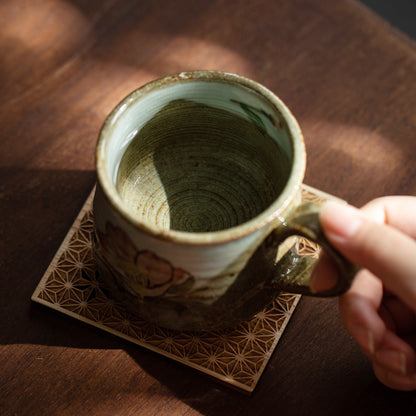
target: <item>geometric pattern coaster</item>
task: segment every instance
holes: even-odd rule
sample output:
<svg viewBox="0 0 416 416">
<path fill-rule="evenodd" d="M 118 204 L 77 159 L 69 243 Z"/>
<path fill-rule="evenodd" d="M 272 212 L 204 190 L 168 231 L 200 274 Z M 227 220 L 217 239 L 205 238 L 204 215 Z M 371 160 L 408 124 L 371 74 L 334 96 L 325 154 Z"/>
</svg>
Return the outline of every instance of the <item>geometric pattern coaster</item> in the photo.
<svg viewBox="0 0 416 416">
<path fill-rule="evenodd" d="M 173 331 L 155 326 L 126 311 L 123 306 L 112 299 L 97 279 L 92 250 L 93 220 L 92 208 L 93 190 L 58 250 L 32 296 L 32 300 L 148 349 L 207 374 L 222 382 L 248 393 L 253 391 L 262 374 L 300 299 L 300 295 L 282 293 L 277 297 L 272 305 L 245 322 L 232 329 L 210 332 Z M 303 185 L 302 194 L 303 199 L 320 203 L 334 197 Z M 319 249 L 317 245 L 306 240 L 298 239 L 298 250 L 304 254 L 317 257 Z"/>
</svg>

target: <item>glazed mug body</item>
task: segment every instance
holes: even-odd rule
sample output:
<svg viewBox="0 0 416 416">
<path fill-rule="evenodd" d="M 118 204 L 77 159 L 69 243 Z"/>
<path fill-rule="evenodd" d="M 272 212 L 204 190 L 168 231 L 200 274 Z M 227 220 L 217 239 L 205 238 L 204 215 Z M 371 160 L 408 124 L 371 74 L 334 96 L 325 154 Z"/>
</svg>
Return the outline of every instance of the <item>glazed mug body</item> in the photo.
<svg viewBox="0 0 416 416">
<path fill-rule="evenodd" d="M 250 317 L 273 299 L 281 289 L 307 294 L 308 282 L 298 282 L 299 266 L 291 253 L 291 235 L 305 235 L 326 245 L 317 220 L 319 207 L 300 206 L 300 195 L 306 162 L 305 146 L 299 125 L 284 103 L 270 91 L 256 82 L 237 75 L 213 71 L 196 71 L 169 76 L 152 82 L 131 93 L 113 110 L 103 125 L 96 148 L 97 186 L 94 202 L 96 241 L 95 251 L 99 273 L 112 294 L 135 313 L 156 324 L 175 329 L 207 330 L 230 326 Z M 347 264 L 342 286 L 327 295 L 334 295 L 346 290 L 351 279 L 348 264 L 341 259 L 342 267 Z M 299 208 L 304 219 L 297 220 Z"/>
</svg>

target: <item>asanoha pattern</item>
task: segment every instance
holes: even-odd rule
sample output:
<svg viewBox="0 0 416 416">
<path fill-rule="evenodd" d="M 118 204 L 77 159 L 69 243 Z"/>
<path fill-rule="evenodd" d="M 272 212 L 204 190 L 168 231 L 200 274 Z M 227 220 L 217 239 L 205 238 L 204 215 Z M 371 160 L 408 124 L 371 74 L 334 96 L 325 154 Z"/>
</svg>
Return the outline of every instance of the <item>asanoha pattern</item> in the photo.
<svg viewBox="0 0 416 416">
<path fill-rule="evenodd" d="M 32 300 L 104 330 L 160 354 L 182 363 L 249 393 L 253 391 L 298 303 L 301 295 L 279 294 L 271 307 L 265 309 L 250 320 L 233 329 L 201 333 L 172 331 L 152 325 L 126 311 L 123 306 L 111 299 L 97 277 L 92 250 L 93 220 L 92 208 L 93 190 L 32 296 Z M 320 203 L 332 197 L 312 188 L 303 186 L 303 199 Z M 319 246 L 304 239 L 299 239 L 298 248 L 301 253 L 316 257 L 319 251 Z"/>
</svg>

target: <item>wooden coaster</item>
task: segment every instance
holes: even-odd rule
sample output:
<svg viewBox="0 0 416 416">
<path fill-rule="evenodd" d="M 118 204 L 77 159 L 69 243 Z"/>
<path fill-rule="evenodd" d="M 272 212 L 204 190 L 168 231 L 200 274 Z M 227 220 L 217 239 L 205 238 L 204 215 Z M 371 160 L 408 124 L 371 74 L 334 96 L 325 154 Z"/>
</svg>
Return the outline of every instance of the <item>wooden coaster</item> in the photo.
<svg viewBox="0 0 416 416">
<path fill-rule="evenodd" d="M 123 306 L 112 299 L 97 278 L 92 250 L 93 218 L 92 210 L 93 190 L 61 245 L 33 294 L 32 300 L 106 331 L 198 370 L 232 386 L 249 393 L 253 391 L 262 374 L 300 299 L 300 295 L 282 293 L 275 300 L 272 306 L 268 307 L 248 321 L 235 328 L 222 331 L 200 333 L 172 331 L 152 325 L 126 311 Z M 320 203 L 334 197 L 304 185 L 302 192 L 303 199 Z M 299 239 L 298 249 L 301 253 L 317 257 L 320 248 L 307 240 Z"/>
</svg>

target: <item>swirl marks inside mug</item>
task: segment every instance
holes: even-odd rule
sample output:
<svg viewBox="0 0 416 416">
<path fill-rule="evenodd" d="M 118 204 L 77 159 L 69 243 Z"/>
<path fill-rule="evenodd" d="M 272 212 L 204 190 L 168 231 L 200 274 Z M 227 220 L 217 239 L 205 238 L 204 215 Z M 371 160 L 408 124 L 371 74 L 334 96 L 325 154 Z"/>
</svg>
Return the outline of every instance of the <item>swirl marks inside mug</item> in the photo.
<svg viewBox="0 0 416 416">
<path fill-rule="evenodd" d="M 244 223 L 263 212 L 280 194 L 290 174 L 290 162 L 278 145 L 258 123 L 244 118 L 227 110 L 184 99 L 179 99 L 170 102 L 140 129 L 127 148 L 120 162 L 116 187 L 123 201 L 131 212 L 142 221 L 164 229 L 192 232 L 208 232 L 222 230 Z"/>
</svg>

